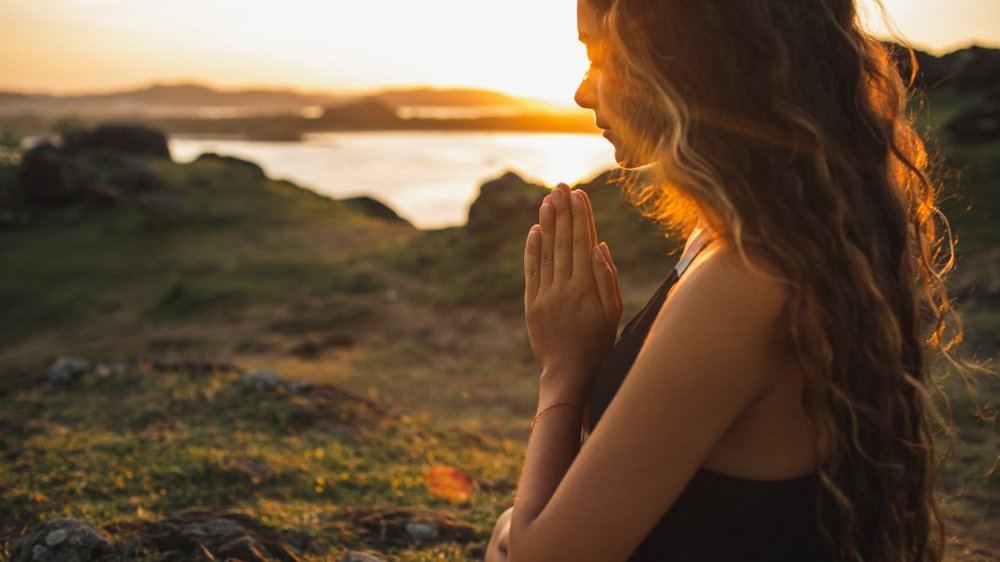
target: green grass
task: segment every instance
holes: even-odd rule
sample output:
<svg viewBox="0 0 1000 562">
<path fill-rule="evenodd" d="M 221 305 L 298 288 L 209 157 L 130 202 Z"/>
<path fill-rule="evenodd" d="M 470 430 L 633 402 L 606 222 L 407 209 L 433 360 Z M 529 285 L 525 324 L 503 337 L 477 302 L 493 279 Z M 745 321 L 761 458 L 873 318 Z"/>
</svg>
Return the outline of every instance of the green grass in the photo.
<svg viewBox="0 0 1000 562">
<path fill-rule="evenodd" d="M 306 560 L 336 559 L 346 549 L 370 548 L 398 560 L 458 560 L 479 558 L 496 516 L 510 505 L 537 390 L 537 376 L 521 318 L 523 242 L 534 215 L 503 216 L 475 237 L 462 227 L 420 232 L 405 225 L 377 220 L 283 181 L 260 180 L 238 168 L 215 162 L 182 165 L 157 163 L 164 185 L 161 192 L 185 209 L 182 224 L 157 229 L 147 222 L 136 200 L 128 197 L 111 206 L 75 205 L 47 212 L 31 227 L 0 232 L 0 401 L 0 548 L 27 528 L 57 516 L 83 517 L 110 528 L 172 516 L 199 507 L 245 513 L 272 527 L 306 533 L 310 544 L 302 553 Z M 942 204 L 959 242 L 960 264 L 950 282 L 956 289 L 988 283 L 990 258 L 1000 245 L 1000 159 L 997 145 L 959 146 L 945 143 L 940 150 L 961 181 Z M 973 538 L 1000 492 L 996 459 L 1000 445 L 995 426 L 976 416 L 976 402 L 953 376 L 949 383 L 957 441 L 939 482 L 952 521 Z M 360 399 L 332 400 L 321 393 L 259 393 L 243 388 L 235 374 L 192 375 L 135 368 L 120 376 L 89 376 L 73 387 L 54 387 L 40 381 L 44 368 L 60 355 L 81 355 L 93 360 L 133 360 L 145 357 L 230 360 L 244 367 L 269 366 L 288 376 L 339 385 L 391 411 L 381 415 Z M 676 247 L 623 203 L 619 189 L 599 179 L 589 186 L 601 238 L 608 241 L 622 275 L 627 320 L 676 261 Z M 407 550 L 363 531 L 351 506 L 443 510 L 471 530 L 457 540 Z M 996 358 L 1000 328 L 995 303 L 980 291 L 966 291 L 959 302 L 967 328 L 966 351 Z M 455 504 L 429 493 L 422 473 L 436 463 L 468 472 L 478 487 L 469 501 Z M 929 95 L 922 123 L 932 129 L 971 101 L 968 96 L 942 90 Z M 316 358 L 299 358 L 290 352 L 299 344 L 349 335 L 349 343 L 320 349 Z M 996 380 L 982 377 L 977 400 L 989 406 L 1000 393 Z M 10 193 L 11 169 L 0 165 L 0 196 Z"/>
<path fill-rule="evenodd" d="M 510 491 L 491 491 L 488 484 L 516 479 L 523 450 L 517 442 L 452 431 L 443 432 L 410 417 L 380 414 L 362 401 L 321 399 L 323 394 L 256 391 L 242 386 L 236 374 L 193 375 L 133 370 L 124 375 L 88 376 L 72 389 L 33 384 L 6 397 L 0 423 L 18 429 L 0 436 L 0 450 L 8 460 L 0 476 L 0 512 L 4 513 L 5 538 L 18 527 L 57 517 L 78 517 L 108 525 L 130 521 L 155 520 L 192 508 L 207 507 L 247 513 L 276 528 L 295 528 L 308 534 L 314 543 L 307 560 L 323 560 L 329 554 L 348 549 L 375 548 L 405 560 L 431 560 L 441 550 L 465 556 L 486 544 L 495 515 L 513 500 Z M 466 543 L 398 551 L 357 529 L 342 508 L 354 505 L 401 506 L 450 512 L 473 530 Z M 439 464 L 460 468 L 479 486 L 468 501 L 456 504 L 430 493 L 423 477 L 427 468 Z"/>
</svg>

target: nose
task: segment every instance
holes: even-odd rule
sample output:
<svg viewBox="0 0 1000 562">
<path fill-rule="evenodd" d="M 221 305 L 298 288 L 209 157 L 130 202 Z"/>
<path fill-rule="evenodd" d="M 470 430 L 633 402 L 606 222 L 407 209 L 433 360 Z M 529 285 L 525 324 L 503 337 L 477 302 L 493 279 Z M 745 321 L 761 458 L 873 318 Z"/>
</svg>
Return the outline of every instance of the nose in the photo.
<svg viewBox="0 0 1000 562">
<path fill-rule="evenodd" d="M 587 109 L 596 109 L 596 95 L 590 74 L 588 73 L 582 80 L 575 93 L 574 100 L 580 107 Z"/>
</svg>

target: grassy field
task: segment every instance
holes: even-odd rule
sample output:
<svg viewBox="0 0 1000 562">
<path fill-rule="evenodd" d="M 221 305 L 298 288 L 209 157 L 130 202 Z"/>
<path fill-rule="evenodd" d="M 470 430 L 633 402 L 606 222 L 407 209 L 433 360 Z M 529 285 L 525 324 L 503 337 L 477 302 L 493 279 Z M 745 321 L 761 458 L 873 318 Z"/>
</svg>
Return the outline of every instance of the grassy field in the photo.
<svg viewBox="0 0 1000 562">
<path fill-rule="evenodd" d="M 178 225 L 154 227 L 137 201 L 126 197 L 108 206 L 74 205 L 45 213 L 30 227 L 0 232 L 0 455 L 0 560 L 8 558 L 12 541 L 43 521 L 65 516 L 88 519 L 114 535 L 121 554 L 135 560 L 210 559 L 208 554 L 170 533 L 205 519 L 238 522 L 272 559 L 335 560 L 350 549 L 372 550 L 394 561 L 480 559 L 496 515 L 511 504 L 537 391 L 536 373 L 520 315 L 521 249 L 532 214 L 502 216 L 475 237 L 461 227 L 426 232 L 371 216 L 285 182 L 262 179 L 224 162 L 158 163 L 164 194 L 183 212 Z M 941 147 L 951 168 L 961 171 L 961 191 L 949 194 L 945 207 L 959 241 L 959 267 L 950 282 L 967 322 L 966 352 L 996 358 L 1000 329 L 994 291 L 1000 247 L 1000 145 Z M 996 404 L 997 380 L 984 378 L 973 396 L 954 377 L 946 382 L 954 411 L 957 440 L 938 487 L 949 511 L 952 560 L 990 560 L 997 554 L 1000 438 L 996 428 L 977 416 L 977 404 Z M 617 188 L 599 178 L 588 188 L 595 202 L 599 232 L 608 242 L 622 271 L 627 319 L 648 297 L 676 259 L 675 247 L 622 204 Z M 65 385 L 47 382 L 45 369 L 63 355 L 109 364 Z M 257 389 L 243 383 L 243 373 L 262 367 L 315 385 L 307 389 Z M 929 98 L 931 129 L 970 100 L 944 91 Z M 406 524 L 432 523 L 439 536 L 416 540 Z"/>
</svg>

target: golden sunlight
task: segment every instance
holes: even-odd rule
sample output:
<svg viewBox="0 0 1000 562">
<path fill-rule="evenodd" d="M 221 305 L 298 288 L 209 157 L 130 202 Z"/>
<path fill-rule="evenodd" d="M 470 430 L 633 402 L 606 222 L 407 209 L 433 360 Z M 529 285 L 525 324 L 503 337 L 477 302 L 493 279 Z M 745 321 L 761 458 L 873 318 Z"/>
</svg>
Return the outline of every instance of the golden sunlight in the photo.
<svg viewBox="0 0 1000 562">
<path fill-rule="evenodd" d="M 587 64 L 576 38 L 575 0 L 511 0 L 500 2 L 377 0 L 325 2 L 306 0 L 229 2 L 225 0 L 178 0 L 166 3 L 147 0 L 6 0 L 0 28 L 0 89 L 65 93 L 135 87 L 155 81 L 195 81 L 224 86 L 259 86 L 333 90 L 368 90 L 391 86 L 435 85 L 484 88 L 571 105 L 573 92 Z M 931 0 L 884 0 L 896 27 L 915 44 L 936 52 L 969 41 L 1000 43 L 1000 3 L 988 0 L 956 0 L 947 4 Z M 862 0 L 874 28 L 882 30 L 873 0 Z"/>
</svg>

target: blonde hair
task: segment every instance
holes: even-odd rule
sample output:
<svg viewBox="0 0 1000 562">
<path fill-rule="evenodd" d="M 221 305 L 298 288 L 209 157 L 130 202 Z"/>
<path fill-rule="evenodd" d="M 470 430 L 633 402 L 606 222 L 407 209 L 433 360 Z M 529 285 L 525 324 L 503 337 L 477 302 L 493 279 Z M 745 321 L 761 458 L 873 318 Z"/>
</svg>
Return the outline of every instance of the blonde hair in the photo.
<svg viewBox="0 0 1000 562">
<path fill-rule="evenodd" d="M 944 394 L 944 413 L 933 404 L 939 385 L 930 375 L 927 352 L 935 349 L 963 370 L 969 366 L 951 356 L 964 331 L 944 285 L 945 274 L 954 267 L 954 245 L 946 219 L 936 205 L 941 187 L 931 178 L 931 160 L 905 111 L 908 91 L 887 48 L 862 28 L 854 0 L 758 0 L 685 2 L 678 0 L 589 0 L 601 18 L 608 53 L 602 90 L 607 87 L 614 106 L 602 108 L 618 115 L 616 129 L 632 153 L 654 163 L 625 182 L 627 197 L 651 218 L 678 236 L 687 235 L 702 212 L 714 230 L 742 255 L 755 254 L 775 265 L 790 286 L 787 340 L 806 378 L 803 405 L 818 429 L 820 450 L 817 515 L 837 560 L 941 561 L 946 531 L 933 488 L 940 461 L 934 449 L 934 420 L 950 430 L 950 407 Z"/>
</svg>

